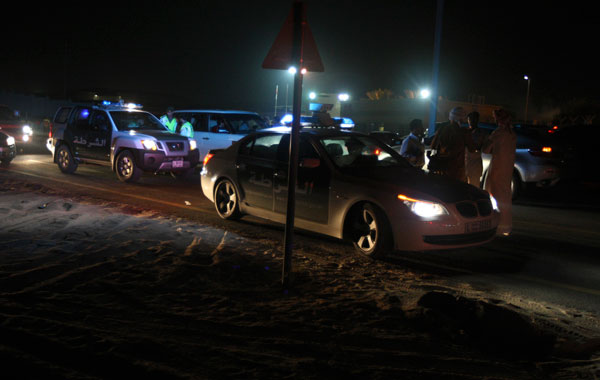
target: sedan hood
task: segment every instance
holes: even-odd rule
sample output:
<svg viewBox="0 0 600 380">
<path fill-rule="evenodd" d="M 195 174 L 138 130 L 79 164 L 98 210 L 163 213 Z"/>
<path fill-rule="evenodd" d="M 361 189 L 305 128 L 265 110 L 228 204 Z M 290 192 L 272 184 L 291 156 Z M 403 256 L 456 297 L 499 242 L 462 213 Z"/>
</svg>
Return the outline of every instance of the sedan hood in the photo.
<svg viewBox="0 0 600 380">
<path fill-rule="evenodd" d="M 451 203 L 467 200 L 489 199 L 488 193 L 469 184 L 450 178 L 440 175 L 426 173 L 420 170 L 412 168 L 384 167 L 379 167 L 375 168 L 369 168 L 368 172 L 360 174 L 352 173 L 352 177 L 358 177 L 371 180 L 381 185 L 390 185 L 405 189 L 409 192 L 408 196 L 418 196 L 415 194 L 411 194 L 410 191 L 427 194 L 444 202 Z"/>
</svg>

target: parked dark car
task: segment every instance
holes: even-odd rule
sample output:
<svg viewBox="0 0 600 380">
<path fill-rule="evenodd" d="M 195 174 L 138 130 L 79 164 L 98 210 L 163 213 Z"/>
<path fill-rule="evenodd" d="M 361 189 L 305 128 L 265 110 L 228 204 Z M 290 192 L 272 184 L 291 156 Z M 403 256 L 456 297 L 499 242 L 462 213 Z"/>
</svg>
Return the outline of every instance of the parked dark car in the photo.
<svg viewBox="0 0 600 380">
<path fill-rule="evenodd" d="M 4 132 L 0 130 L 0 166 L 5 167 L 9 166 L 9 165 L 12 160 L 16 155 L 16 148 L 15 139 L 11 136 Z"/>
<path fill-rule="evenodd" d="M 559 153 L 563 161 L 563 179 L 570 181 L 600 181 L 600 170 L 598 166 L 598 146 L 600 139 L 600 125 L 574 125 L 560 128 L 552 132 L 559 143 L 560 141 L 560 149 Z"/>
<path fill-rule="evenodd" d="M 326 128 L 302 129 L 300 141 L 296 196 L 296 227 L 352 241 L 358 252 L 375 257 L 393 250 L 407 250 L 414 251 L 455 248 L 482 244 L 493 239 L 498 222 L 498 213 L 495 201 L 488 193 L 465 183 L 437 175 L 427 173 L 413 167 L 391 147 L 368 135 Z M 226 149 L 209 152 L 200 176 L 203 194 L 215 204 L 216 211 L 224 219 L 234 219 L 246 214 L 284 223 L 286 210 L 289 139 L 289 127 L 269 128 L 250 135 Z"/>
</svg>

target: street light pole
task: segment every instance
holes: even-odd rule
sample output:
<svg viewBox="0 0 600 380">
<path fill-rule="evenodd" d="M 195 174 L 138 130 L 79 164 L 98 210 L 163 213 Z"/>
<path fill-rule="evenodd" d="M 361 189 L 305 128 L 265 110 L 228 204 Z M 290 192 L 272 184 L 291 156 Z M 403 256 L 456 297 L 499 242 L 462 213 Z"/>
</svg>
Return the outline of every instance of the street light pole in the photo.
<svg viewBox="0 0 600 380">
<path fill-rule="evenodd" d="M 275 94 L 275 101 L 274 118 L 278 117 L 277 116 L 277 108 L 278 92 L 278 85 L 276 85 Z"/>
<path fill-rule="evenodd" d="M 528 110 L 528 102 L 530 90 L 530 78 L 526 75 L 525 74 L 524 79 L 527 80 L 527 91 L 525 107 L 524 123 L 527 124 Z"/>
</svg>

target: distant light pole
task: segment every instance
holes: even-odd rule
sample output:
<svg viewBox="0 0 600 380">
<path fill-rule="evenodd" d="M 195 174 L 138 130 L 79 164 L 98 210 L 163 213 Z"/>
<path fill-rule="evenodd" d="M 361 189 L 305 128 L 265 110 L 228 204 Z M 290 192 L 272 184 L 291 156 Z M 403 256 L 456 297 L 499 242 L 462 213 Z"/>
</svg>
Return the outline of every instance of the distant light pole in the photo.
<svg viewBox="0 0 600 380">
<path fill-rule="evenodd" d="M 525 110 L 524 123 L 527 124 L 528 110 L 528 102 L 530 90 L 530 78 L 526 75 L 525 74 L 524 79 L 527 80 L 527 93 L 526 97 Z"/>
</svg>

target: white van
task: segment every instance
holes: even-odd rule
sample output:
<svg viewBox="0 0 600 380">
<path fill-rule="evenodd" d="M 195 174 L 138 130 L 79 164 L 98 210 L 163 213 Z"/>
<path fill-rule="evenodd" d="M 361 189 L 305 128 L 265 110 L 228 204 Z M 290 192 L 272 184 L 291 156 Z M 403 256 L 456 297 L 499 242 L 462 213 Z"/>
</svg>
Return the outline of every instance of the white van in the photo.
<svg viewBox="0 0 600 380">
<path fill-rule="evenodd" d="M 173 112 L 174 117 L 183 119 L 191 123 L 194 129 L 194 134 L 193 138 L 197 143 L 201 162 L 209 150 L 226 148 L 230 146 L 236 141 L 248 134 L 261 129 L 269 127 L 268 123 L 259 115 L 253 112 L 229 110 L 193 110 L 178 110 Z"/>
</svg>

